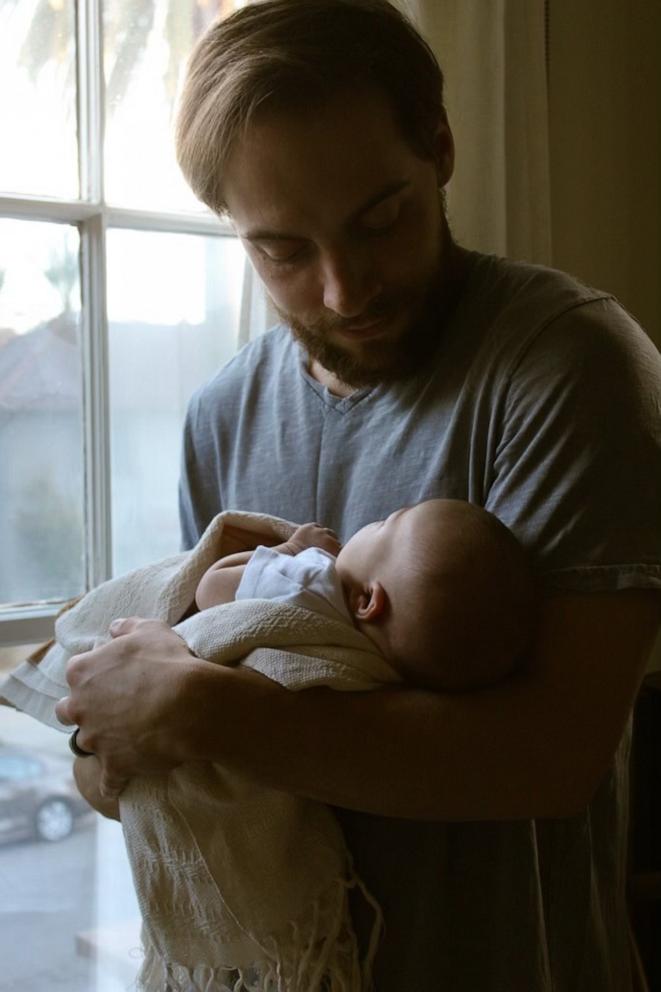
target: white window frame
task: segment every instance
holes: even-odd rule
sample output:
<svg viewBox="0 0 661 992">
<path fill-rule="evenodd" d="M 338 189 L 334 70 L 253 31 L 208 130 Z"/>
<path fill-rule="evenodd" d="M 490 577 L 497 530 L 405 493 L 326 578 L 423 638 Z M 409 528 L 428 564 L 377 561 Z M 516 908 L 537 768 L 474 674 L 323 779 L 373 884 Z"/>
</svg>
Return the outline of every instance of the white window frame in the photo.
<svg viewBox="0 0 661 992">
<path fill-rule="evenodd" d="M 80 200 L 30 196 L 0 196 L 0 217 L 76 225 L 80 235 L 81 334 L 83 376 L 84 506 L 85 588 L 89 589 L 110 577 L 112 565 L 108 328 L 106 305 L 106 231 L 111 228 L 226 237 L 236 237 L 229 223 L 212 215 L 145 211 L 112 207 L 105 203 L 103 145 L 104 128 L 103 35 L 101 0 L 76 0 L 76 23 L 77 105 Z M 59 602 L 0 607 L 0 647 L 43 642 L 51 637 L 55 618 L 63 604 Z"/>
</svg>

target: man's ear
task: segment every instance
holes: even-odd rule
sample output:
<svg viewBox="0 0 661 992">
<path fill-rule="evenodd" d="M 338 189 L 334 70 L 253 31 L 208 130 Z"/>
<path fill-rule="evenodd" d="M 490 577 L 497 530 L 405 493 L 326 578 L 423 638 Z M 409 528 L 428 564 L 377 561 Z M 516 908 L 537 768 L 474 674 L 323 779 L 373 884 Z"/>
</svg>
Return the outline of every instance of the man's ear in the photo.
<svg viewBox="0 0 661 992">
<path fill-rule="evenodd" d="M 358 591 L 353 607 L 353 612 L 356 619 L 362 622 L 373 622 L 382 617 L 386 610 L 388 601 L 386 593 L 382 585 L 378 581 L 374 581 L 365 587 Z"/>
<path fill-rule="evenodd" d="M 435 138 L 435 157 L 438 185 L 439 189 L 443 189 L 449 181 L 454 171 L 455 148 L 453 136 L 444 110 Z"/>
</svg>

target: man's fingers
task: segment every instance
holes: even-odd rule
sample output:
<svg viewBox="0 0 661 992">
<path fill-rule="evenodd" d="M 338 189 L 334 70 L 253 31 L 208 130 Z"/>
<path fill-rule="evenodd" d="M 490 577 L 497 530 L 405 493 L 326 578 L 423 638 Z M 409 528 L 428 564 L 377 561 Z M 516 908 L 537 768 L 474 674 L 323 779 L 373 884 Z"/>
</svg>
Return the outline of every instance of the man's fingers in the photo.
<svg viewBox="0 0 661 992">
<path fill-rule="evenodd" d="M 99 785 L 102 773 L 101 762 L 94 756 L 85 759 L 77 758 L 73 764 L 73 773 L 78 788 L 81 794 L 93 809 L 105 816 L 118 820 L 120 819 L 119 805 L 117 799 L 108 799 L 101 796 Z"/>
<path fill-rule="evenodd" d="M 71 701 L 69 696 L 66 696 L 58 701 L 55 706 L 55 714 L 58 721 L 64 725 L 70 726 L 76 723 L 76 721 L 70 711 L 70 707 Z"/>
<path fill-rule="evenodd" d="M 131 632 L 135 629 L 137 618 L 131 617 L 133 618 L 117 618 L 111 622 L 109 630 L 112 637 L 117 637 L 122 636 Z"/>
<path fill-rule="evenodd" d="M 109 630 L 113 638 L 116 638 L 133 633 L 143 628 L 158 628 L 170 630 L 171 629 L 164 621 L 133 616 L 126 618 L 117 618 L 110 623 Z"/>
<path fill-rule="evenodd" d="M 117 799 L 127 783 L 127 779 L 112 772 L 103 771 L 99 783 L 99 790 L 101 795 L 104 799 L 111 800 Z"/>
</svg>

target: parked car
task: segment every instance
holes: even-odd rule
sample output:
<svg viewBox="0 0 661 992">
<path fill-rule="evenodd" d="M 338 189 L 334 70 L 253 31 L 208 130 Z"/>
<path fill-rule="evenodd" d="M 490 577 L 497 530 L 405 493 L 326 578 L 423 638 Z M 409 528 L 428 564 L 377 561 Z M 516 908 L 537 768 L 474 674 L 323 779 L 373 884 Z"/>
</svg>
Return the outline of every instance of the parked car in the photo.
<svg viewBox="0 0 661 992">
<path fill-rule="evenodd" d="M 50 842 L 60 841 L 70 835 L 78 818 L 90 812 L 90 808 L 78 792 L 72 775 L 71 762 L 61 758 L 47 758 L 39 754 L 0 744 L 0 842 L 33 837 Z"/>
</svg>

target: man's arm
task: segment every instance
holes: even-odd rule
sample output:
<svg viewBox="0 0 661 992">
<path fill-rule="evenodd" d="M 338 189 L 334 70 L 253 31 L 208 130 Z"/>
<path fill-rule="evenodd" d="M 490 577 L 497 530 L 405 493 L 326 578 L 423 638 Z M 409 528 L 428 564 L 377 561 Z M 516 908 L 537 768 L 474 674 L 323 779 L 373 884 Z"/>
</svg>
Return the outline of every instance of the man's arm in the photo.
<svg viewBox="0 0 661 992">
<path fill-rule="evenodd" d="M 613 593 L 553 595 L 543 605 L 537 646 L 529 665 L 502 684 L 476 692 L 446 695 L 404 687 L 363 693 L 342 693 L 323 688 L 293 693 L 253 672 L 216 666 L 192 658 L 181 640 L 159 622 L 128 620 L 118 624 L 116 641 L 70 662 L 71 697 L 57 704 L 61 720 L 81 725 L 80 746 L 99 753 L 103 767 L 102 789 L 108 793 L 120 788 L 124 780 L 154 763 L 171 765 L 190 760 L 217 760 L 263 784 L 337 805 L 379 814 L 421 819 L 472 820 L 570 816 L 586 806 L 610 764 L 643 674 L 659 621 L 659 599 L 655 593 L 637 590 Z"/>
</svg>

